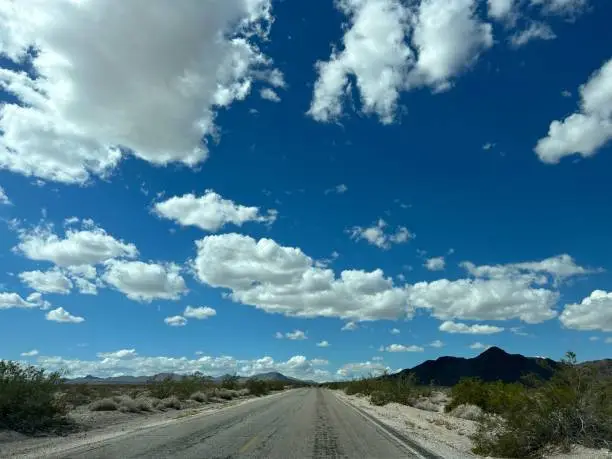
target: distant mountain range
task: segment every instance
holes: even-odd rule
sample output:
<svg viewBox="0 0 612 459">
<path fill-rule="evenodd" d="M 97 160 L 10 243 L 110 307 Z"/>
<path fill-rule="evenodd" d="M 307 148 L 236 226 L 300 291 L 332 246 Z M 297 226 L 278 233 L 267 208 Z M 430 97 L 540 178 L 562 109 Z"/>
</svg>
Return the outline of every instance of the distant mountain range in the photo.
<svg viewBox="0 0 612 459">
<path fill-rule="evenodd" d="M 69 379 L 65 382 L 69 384 L 144 384 L 150 382 L 161 381 L 167 378 L 175 380 L 180 380 L 185 376 L 180 374 L 170 373 L 159 373 L 151 376 L 136 376 L 124 375 L 120 376 L 103 378 L 90 375 L 84 377 Z M 294 378 L 286 376 L 278 372 L 269 372 L 258 374 L 250 377 L 236 376 L 238 382 L 244 382 L 251 379 L 266 381 L 281 381 L 290 384 L 317 384 L 312 381 L 304 381 Z M 223 379 L 233 375 L 224 375 L 210 378 L 216 382 L 221 382 Z"/>
</svg>

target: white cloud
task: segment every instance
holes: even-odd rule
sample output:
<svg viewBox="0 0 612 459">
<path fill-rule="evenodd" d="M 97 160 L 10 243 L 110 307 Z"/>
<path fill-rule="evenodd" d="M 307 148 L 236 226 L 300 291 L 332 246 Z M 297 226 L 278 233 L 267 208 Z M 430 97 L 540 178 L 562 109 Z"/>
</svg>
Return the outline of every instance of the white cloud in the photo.
<svg viewBox="0 0 612 459">
<path fill-rule="evenodd" d="M 593 269 L 587 268 L 577 265 L 574 259 L 569 254 L 562 254 L 557 256 L 551 257 L 538 261 L 533 261 L 507 264 L 503 265 L 487 265 L 477 266 L 470 262 L 462 262 L 460 266 L 465 269 L 472 275 L 478 277 L 486 277 L 495 279 L 514 278 L 531 279 L 539 284 L 546 283 L 546 279 L 538 279 L 536 275 L 543 274 L 550 276 L 554 281 L 557 284 L 571 277 L 575 276 L 601 272 L 601 269 Z"/>
<path fill-rule="evenodd" d="M 449 321 L 445 321 L 440 325 L 439 330 L 449 333 L 472 334 L 493 334 L 501 332 L 505 329 L 504 328 L 495 326 L 485 325 L 480 324 L 468 325 L 464 323 L 460 323 Z"/>
<path fill-rule="evenodd" d="M 293 340 L 306 340 L 307 338 L 306 334 L 303 331 L 299 330 L 294 330 L 293 332 L 289 332 L 285 333 L 285 337 L 288 339 Z"/>
<path fill-rule="evenodd" d="M 269 210 L 265 216 L 258 207 L 247 207 L 223 198 L 212 190 L 206 190 L 203 196 L 198 197 L 193 194 L 187 194 L 180 197 L 176 196 L 164 201 L 155 204 L 154 210 L 157 215 L 174 221 L 183 226 L 195 226 L 207 231 L 216 232 L 229 223 L 240 226 L 247 222 L 256 222 L 270 224 L 277 219 L 277 210 Z"/>
<path fill-rule="evenodd" d="M 283 339 L 284 337 L 283 333 L 280 332 L 276 332 L 274 336 L 275 336 L 276 339 Z"/>
<path fill-rule="evenodd" d="M 183 314 L 184 317 L 202 320 L 212 317 L 216 315 L 216 310 L 212 308 L 208 307 L 197 307 L 187 306 Z"/>
<path fill-rule="evenodd" d="M 350 321 L 351 322 L 347 322 L 341 329 L 341 331 L 354 331 L 358 329 L 358 326 L 356 322 Z"/>
<path fill-rule="evenodd" d="M 12 203 L 11 202 L 2 186 L 0 186 L 0 205 L 9 205 Z"/>
<path fill-rule="evenodd" d="M 434 340 L 428 345 L 435 348 L 440 348 L 444 346 L 444 344 L 442 341 L 438 340 Z"/>
<path fill-rule="evenodd" d="M 578 154 L 589 158 L 612 139 L 612 58 L 601 66 L 601 68 L 591 75 L 586 84 L 580 86 L 581 104 L 579 111 L 570 115 L 561 121 L 552 121 L 550 125 L 548 135 L 538 141 L 535 151 L 542 162 L 557 164 L 563 157 Z"/>
<path fill-rule="evenodd" d="M 385 359 L 381 356 L 375 356 L 370 360 L 379 362 L 384 360 Z"/>
<path fill-rule="evenodd" d="M 494 19 L 499 20 L 504 20 L 508 18 L 514 10 L 514 6 L 515 0 L 488 0 L 488 16 Z"/>
<path fill-rule="evenodd" d="M 85 321 L 84 317 L 75 316 L 71 314 L 63 308 L 60 307 L 50 311 L 46 315 L 46 320 L 53 321 L 61 323 L 73 323 L 77 324 Z"/>
<path fill-rule="evenodd" d="M 376 114 L 385 125 L 394 121 L 401 92 L 422 85 L 428 85 L 437 90 L 447 89 L 451 85 L 450 80 L 474 63 L 481 52 L 493 44 L 491 26 L 480 22 L 476 16 L 476 0 L 423 0 L 415 10 L 400 0 L 342 0 L 335 3 L 348 19 L 343 40 L 343 48 L 340 52 L 334 48 L 327 62 L 320 61 L 316 64 L 319 75 L 316 82 L 312 101 L 308 114 L 318 121 L 329 122 L 342 116 L 345 100 L 350 98 L 352 87 L 348 77 L 354 76 L 361 98 L 361 111 L 367 114 Z M 410 50 L 409 39 L 416 52 Z"/>
<path fill-rule="evenodd" d="M 566 98 L 572 97 L 572 95 L 571 91 L 567 90 L 563 90 L 561 93 L 562 96 Z"/>
<path fill-rule="evenodd" d="M 427 259 L 424 265 L 426 269 L 430 270 L 431 271 L 439 271 L 444 270 L 445 266 L 445 258 L 442 256 L 438 257 L 434 257 Z"/>
<path fill-rule="evenodd" d="M 511 279 L 460 279 L 452 281 L 444 279 L 431 282 L 420 282 L 413 285 L 410 290 L 410 301 L 413 306 L 430 309 L 434 317 L 441 319 L 488 320 L 506 320 L 516 318 L 528 323 L 538 323 L 555 317 L 556 313 L 553 308 L 558 298 L 558 293 L 547 289 L 531 287 L 528 281 Z"/>
<path fill-rule="evenodd" d="M 510 43 L 515 49 L 525 45 L 530 41 L 539 39 L 542 40 L 552 40 L 557 37 L 548 24 L 532 21 L 527 28 L 512 35 L 509 39 Z"/>
<path fill-rule="evenodd" d="M 325 190 L 325 194 L 335 193 L 339 194 L 343 194 L 347 192 L 348 190 L 348 186 L 344 184 L 340 184 L 332 188 L 328 189 Z"/>
<path fill-rule="evenodd" d="M 413 345 L 407 346 L 399 344 L 391 344 L 385 348 L 386 351 L 395 353 L 396 352 L 423 352 L 424 348 L 419 346 Z"/>
<path fill-rule="evenodd" d="M 401 333 L 400 329 L 394 328 L 390 330 L 390 333 L 396 335 Z"/>
<path fill-rule="evenodd" d="M 260 90 L 260 95 L 263 99 L 274 102 L 276 103 L 281 102 L 281 98 L 279 96 L 273 89 L 269 88 L 265 88 Z"/>
<path fill-rule="evenodd" d="M 30 57 L 36 78 L 7 68 L 0 70 L 0 85 L 19 99 L 19 104 L 6 103 L 0 113 L 0 167 L 24 174 L 67 183 L 84 183 L 93 175 L 107 175 L 127 152 L 157 165 L 177 162 L 193 165 L 206 160 L 208 139 L 218 134 L 215 119 L 217 112 L 248 96 L 255 79 L 276 83 L 280 72 L 269 70 L 271 62 L 256 46 L 257 37 L 265 39 L 273 19 L 270 0 L 228 0 L 221 2 L 187 2 L 135 0 L 121 3 L 109 8 L 98 2 L 83 2 L 68 0 L 22 0 L 17 9 L 10 1 L 0 5 L 3 26 L 0 38 L 0 53 L 19 64 Z M 133 40 L 135 28 L 145 40 Z"/>
<path fill-rule="evenodd" d="M 586 11 L 589 5 L 589 0 L 531 0 L 531 4 L 534 5 L 541 6 L 544 14 L 564 15 L 565 16 L 574 17 Z"/>
<path fill-rule="evenodd" d="M 318 121 L 328 122 L 340 118 L 345 100 L 350 94 L 349 76 L 354 76 L 361 96 L 361 110 L 367 114 L 377 114 L 383 123 L 391 123 L 394 119 L 400 93 L 405 85 L 406 77 L 412 63 L 413 53 L 405 42 L 410 28 L 411 15 L 409 8 L 403 5 L 400 0 L 342 0 L 335 3 L 347 17 L 349 23 L 343 38 L 343 51 L 333 50 L 329 62 L 317 61 L 318 78 L 315 84 L 313 99 L 308 114 Z"/>
<path fill-rule="evenodd" d="M 180 274 L 180 267 L 172 263 L 147 263 L 139 261 L 132 261 L 112 260 L 106 263 L 107 269 L 103 276 L 104 281 L 111 285 L 131 299 L 144 302 L 150 302 L 155 299 L 176 300 L 187 291 L 184 279 Z"/>
<path fill-rule="evenodd" d="M 177 327 L 181 327 L 186 325 L 188 320 L 183 317 L 184 316 L 180 316 L 176 315 L 178 316 L 165 317 L 164 322 L 170 326 Z"/>
<path fill-rule="evenodd" d="M 33 349 L 33 350 L 21 353 L 20 355 L 23 357 L 33 357 L 38 355 L 39 353 L 40 352 L 36 349 Z"/>
<path fill-rule="evenodd" d="M 105 377 L 125 375 L 142 376 L 149 376 L 160 373 L 190 374 L 199 371 L 206 375 L 217 376 L 236 373 L 242 376 L 251 376 L 258 373 L 277 371 L 289 376 L 304 379 L 310 379 L 320 381 L 329 379 L 329 372 L 316 367 L 324 363 L 321 359 L 308 360 L 305 356 L 294 356 L 285 361 L 276 361 L 271 357 L 267 356 L 253 360 L 239 359 L 229 356 L 213 356 L 201 355 L 197 358 L 158 356 L 144 356 L 138 355 L 119 358 L 114 351 L 101 356 L 96 360 L 88 360 L 68 359 L 58 356 L 38 356 L 37 363 L 41 366 L 51 371 L 58 370 L 66 370 L 71 378 L 92 375 L 100 377 Z"/>
<path fill-rule="evenodd" d="M 612 344 L 612 337 L 609 337 L 605 339 L 604 342 L 607 344 Z"/>
<path fill-rule="evenodd" d="M 139 254 L 136 245 L 117 240 L 103 229 L 83 220 L 83 229 L 79 230 L 67 228 L 63 239 L 54 233 L 52 225 L 40 226 L 28 230 L 18 229 L 18 235 L 20 241 L 15 250 L 21 253 L 29 259 L 40 261 L 48 261 L 62 267 L 97 264 L 118 257 L 134 258 Z"/>
<path fill-rule="evenodd" d="M 77 288 L 81 294 L 96 295 L 97 293 L 97 285 L 84 278 L 75 277 L 73 279 L 75 284 Z"/>
<path fill-rule="evenodd" d="M 600 339 L 600 337 L 595 336 L 591 336 L 590 338 L 589 336 L 589 341 L 595 342 L 593 341 L 599 341 Z"/>
<path fill-rule="evenodd" d="M 114 352 L 100 353 L 96 354 L 99 358 L 106 359 L 128 359 L 136 357 L 138 354 L 135 349 L 122 349 Z"/>
<path fill-rule="evenodd" d="M 45 272 L 35 271 L 22 272 L 19 275 L 20 280 L 32 289 L 44 293 L 48 293 L 65 294 L 69 293 L 73 285 L 69 278 L 64 275 L 59 269 L 56 268 Z"/>
<path fill-rule="evenodd" d="M 476 12 L 477 0 L 423 0 L 420 4 L 412 40 L 415 47 L 418 51 L 418 59 L 415 68 L 410 77 L 417 82 L 431 86 L 437 90 L 445 90 L 451 86 L 451 79 L 472 65 L 478 58 L 481 53 L 493 45 L 492 28 L 490 24 L 479 22 Z"/>
<path fill-rule="evenodd" d="M 318 347 L 329 347 L 331 346 L 329 342 L 325 340 L 319 342 L 315 345 Z"/>
<path fill-rule="evenodd" d="M 19 308 L 26 309 L 30 309 L 37 308 L 46 309 L 50 306 L 48 302 L 44 301 L 40 293 L 31 293 L 25 300 L 18 293 L 0 292 L 0 310 L 5 309 Z"/>
<path fill-rule="evenodd" d="M 329 361 L 325 359 L 316 358 L 311 360 L 311 364 L 314 366 L 325 366 L 329 365 Z"/>
<path fill-rule="evenodd" d="M 336 373 L 339 377 L 348 379 L 373 376 L 378 376 L 386 372 L 390 372 L 391 368 L 380 362 L 366 361 L 367 362 L 347 363 L 339 368 Z"/>
<path fill-rule="evenodd" d="M 412 311 L 407 305 L 407 289 L 394 286 L 392 279 L 385 277 L 381 269 L 368 272 L 357 270 L 343 270 L 337 278 L 333 270 L 315 266 L 314 261 L 298 248 L 280 246 L 273 240 L 264 238 L 257 241 L 250 237 L 233 233 L 208 236 L 196 242 L 198 252 L 192 266 L 199 281 L 212 286 L 230 289 L 228 297 L 243 304 L 251 305 L 270 313 L 281 313 L 289 316 L 308 317 L 337 317 L 347 319 L 369 320 L 410 316 Z"/>
<path fill-rule="evenodd" d="M 559 318 L 562 324 L 568 328 L 580 330 L 591 330 L 612 331 L 612 292 L 608 292 L 600 290 L 595 290 L 587 297 L 582 300 L 580 304 L 567 304 Z"/>
<path fill-rule="evenodd" d="M 494 143 L 488 142 L 484 144 L 482 148 L 484 150 L 489 150 L 495 147 L 496 144 Z"/>
<path fill-rule="evenodd" d="M 479 350 L 485 350 L 490 348 L 492 346 L 477 342 L 476 342 L 468 346 L 472 349 Z"/>
<path fill-rule="evenodd" d="M 370 227 L 363 228 L 365 227 L 356 226 L 347 231 L 347 232 L 353 240 L 365 240 L 371 245 L 373 245 L 384 250 L 390 249 L 393 244 L 401 244 L 407 242 L 415 236 L 405 227 L 399 225 L 394 233 L 386 233 L 385 230 L 387 223 L 382 219 L 380 219 Z"/>
</svg>

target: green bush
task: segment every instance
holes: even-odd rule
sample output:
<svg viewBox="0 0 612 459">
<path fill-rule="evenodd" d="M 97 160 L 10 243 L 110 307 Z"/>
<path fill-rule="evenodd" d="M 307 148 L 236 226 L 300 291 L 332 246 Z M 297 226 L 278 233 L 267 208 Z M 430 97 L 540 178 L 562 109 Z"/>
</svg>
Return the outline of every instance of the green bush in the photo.
<svg viewBox="0 0 612 459">
<path fill-rule="evenodd" d="M 66 424 L 67 407 L 58 394 L 62 380 L 60 374 L 56 372 L 48 373 L 43 369 L 10 361 L 0 361 L 0 429 L 9 429 L 24 433 L 32 433 L 39 431 L 53 429 Z"/>
<path fill-rule="evenodd" d="M 267 395 L 270 391 L 269 384 L 265 381 L 253 379 L 249 379 L 246 383 L 246 387 L 249 391 L 250 394 L 257 396 Z"/>
<path fill-rule="evenodd" d="M 209 401 L 209 395 L 206 393 L 199 391 L 192 394 L 191 393 L 190 399 L 196 401 L 200 403 L 205 403 Z"/>
<path fill-rule="evenodd" d="M 595 371 L 583 366 L 577 365 L 575 354 L 568 353 L 560 368 L 553 376 L 551 380 L 531 389 L 518 389 L 512 385 L 491 384 L 485 387 L 488 398 L 485 403 L 486 409 L 490 414 L 482 418 L 473 439 L 475 453 L 500 457 L 538 457 L 553 447 L 567 450 L 574 444 L 598 448 L 612 445 L 612 381 L 608 378 L 597 375 Z"/>
<path fill-rule="evenodd" d="M 388 392 L 377 390 L 379 391 L 373 391 L 370 396 L 370 402 L 374 405 L 378 406 L 382 406 L 392 402 L 392 394 Z"/>
</svg>

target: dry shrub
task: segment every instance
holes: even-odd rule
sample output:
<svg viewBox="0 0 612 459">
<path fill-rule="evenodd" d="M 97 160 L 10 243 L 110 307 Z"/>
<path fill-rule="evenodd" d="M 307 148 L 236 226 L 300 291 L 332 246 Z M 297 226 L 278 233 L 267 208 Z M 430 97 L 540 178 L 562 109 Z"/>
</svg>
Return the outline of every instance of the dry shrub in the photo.
<svg viewBox="0 0 612 459">
<path fill-rule="evenodd" d="M 89 411 L 114 411 L 119 408 L 118 404 L 114 399 L 110 398 L 105 398 L 99 400 L 93 401 L 89 406 Z"/>
<path fill-rule="evenodd" d="M 199 391 L 192 394 L 191 393 L 190 399 L 201 403 L 205 403 L 209 401 L 209 395 L 206 393 Z"/>
<path fill-rule="evenodd" d="M 482 409 L 475 405 L 465 404 L 461 404 L 463 405 L 456 406 L 450 413 L 451 416 L 462 419 L 470 420 L 474 421 L 479 420 L 483 413 Z"/>
<path fill-rule="evenodd" d="M 182 406 L 181 407 L 181 402 L 178 397 L 174 396 L 172 396 L 161 400 L 158 406 L 158 408 L 163 409 L 173 409 L 180 410 Z"/>
</svg>

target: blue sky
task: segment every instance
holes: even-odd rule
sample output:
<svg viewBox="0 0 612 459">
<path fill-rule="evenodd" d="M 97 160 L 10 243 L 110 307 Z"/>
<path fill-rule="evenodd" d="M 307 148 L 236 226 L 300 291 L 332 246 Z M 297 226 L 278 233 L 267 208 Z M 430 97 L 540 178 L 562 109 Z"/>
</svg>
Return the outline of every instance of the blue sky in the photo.
<svg viewBox="0 0 612 459">
<path fill-rule="evenodd" d="M 273 370 L 320 381 L 405 368 L 441 355 L 474 356 L 491 344 L 513 352 L 558 358 L 570 348 L 583 360 L 609 357 L 612 348 L 611 203 L 609 172 L 612 162 L 612 34 L 608 26 L 612 3 L 590 0 L 364 0 L 322 1 L 316 7 L 302 2 L 259 0 L 216 2 L 133 2 L 109 11 L 93 1 L 56 0 L 30 10 L 0 6 L 0 269 L 0 358 L 25 360 L 78 375 L 150 374 L 163 371 L 248 374 Z"/>
</svg>

